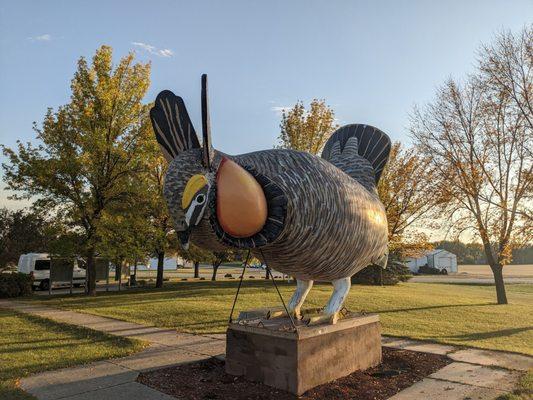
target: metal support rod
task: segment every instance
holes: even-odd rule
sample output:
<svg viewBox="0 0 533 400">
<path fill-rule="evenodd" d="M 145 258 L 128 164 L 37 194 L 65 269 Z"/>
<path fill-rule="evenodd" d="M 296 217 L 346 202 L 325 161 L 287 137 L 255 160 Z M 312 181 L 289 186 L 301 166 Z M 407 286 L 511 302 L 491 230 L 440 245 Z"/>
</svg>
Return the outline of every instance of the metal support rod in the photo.
<svg viewBox="0 0 533 400">
<path fill-rule="evenodd" d="M 243 265 L 243 271 L 242 271 L 237 291 L 235 296 L 230 315 L 229 319 L 229 323 L 233 322 L 232 318 L 237 299 L 239 294 L 242 283 L 246 269 L 249 260 L 250 254 L 250 250 L 248 250 L 247 256 L 245 261 Z"/>
<path fill-rule="evenodd" d="M 268 265 L 265 257 L 262 250 L 260 250 L 261 254 L 261 255 L 266 266 L 267 272 L 267 274 L 270 274 L 273 283 L 279 296 L 283 306 L 286 312 L 289 317 L 294 330 L 297 331 L 297 328 L 294 320 L 292 315 L 289 312 L 287 307 L 277 285 L 274 277 L 269 266 Z"/>
</svg>

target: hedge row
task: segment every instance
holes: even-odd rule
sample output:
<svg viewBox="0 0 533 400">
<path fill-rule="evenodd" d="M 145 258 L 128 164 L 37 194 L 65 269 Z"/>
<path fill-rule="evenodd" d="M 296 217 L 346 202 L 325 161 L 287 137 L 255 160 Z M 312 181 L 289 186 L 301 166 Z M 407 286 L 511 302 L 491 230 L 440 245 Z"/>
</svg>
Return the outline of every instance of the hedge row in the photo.
<svg viewBox="0 0 533 400">
<path fill-rule="evenodd" d="M 29 274 L 15 273 L 0 273 L 0 298 L 7 298 L 23 296 L 28 295 L 32 293 L 32 278 Z"/>
<path fill-rule="evenodd" d="M 389 260 L 386 270 L 381 268 L 381 267 L 373 265 L 367 267 L 354 275 L 351 279 L 352 283 L 372 285 L 392 285 L 409 280 L 412 275 L 408 267 L 399 262 Z"/>
</svg>

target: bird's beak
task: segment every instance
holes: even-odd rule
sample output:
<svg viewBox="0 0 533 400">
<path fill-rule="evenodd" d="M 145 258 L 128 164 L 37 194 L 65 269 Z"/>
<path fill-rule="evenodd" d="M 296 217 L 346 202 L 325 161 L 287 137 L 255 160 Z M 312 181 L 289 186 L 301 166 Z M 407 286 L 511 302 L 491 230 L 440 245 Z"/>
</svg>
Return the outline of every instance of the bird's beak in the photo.
<svg viewBox="0 0 533 400">
<path fill-rule="evenodd" d="M 185 231 L 178 232 L 178 234 L 180 245 L 184 251 L 187 251 L 189 249 L 189 245 L 190 229 L 188 229 Z"/>
</svg>

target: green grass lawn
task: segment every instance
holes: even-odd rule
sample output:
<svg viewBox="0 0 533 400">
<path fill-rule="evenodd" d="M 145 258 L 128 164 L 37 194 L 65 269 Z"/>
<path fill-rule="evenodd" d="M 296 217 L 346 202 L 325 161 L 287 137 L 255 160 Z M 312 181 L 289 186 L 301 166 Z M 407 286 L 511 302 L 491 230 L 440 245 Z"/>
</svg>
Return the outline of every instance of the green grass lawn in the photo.
<svg viewBox="0 0 533 400">
<path fill-rule="evenodd" d="M 77 365 L 99 360 L 124 356 L 140 350 L 146 345 L 142 342 L 108 335 L 92 330 L 61 323 L 57 323 L 50 320 L 18 313 L 8 310 L 0 309 L 0 399 L 34 399 L 16 387 L 18 379 L 34 373 Z"/>
<path fill-rule="evenodd" d="M 533 285 L 507 285 L 510 305 L 495 305 L 495 290 L 493 286 L 450 284 L 406 283 L 391 287 L 353 285 L 346 305 L 351 311 L 379 312 L 385 334 L 475 347 L 510 351 L 533 355 Z M 169 282 L 164 290 L 143 290 L 102 293 L 95 297 L 89 298 L 79 295 L 48 298 L 36 297 L 31 299 L 53 306 L 130 321 L 164 327 L 174 327 L 183 332 L 204 333 L 223 333 L 225 329 L 238 282 L 234 281 L 208 282 Z M 236 310 L 279 305 L 280 301 L 270 281 L 244 281 Z M 331 285 L 316 285 L 310 292 L 306 306 L 311 307 L 325 304 L 331 292 Z M 280 289 L 286 302 L 294 289 L 294 285 L 279 282 Z"/>
<path fill-rule="evenodd" d="M 516 389 L 511 393 L 500 396 L 495 400 L 529 400 L 533 399 L 533 370 L 528 371 L 520 380 Z"/>
</svg>

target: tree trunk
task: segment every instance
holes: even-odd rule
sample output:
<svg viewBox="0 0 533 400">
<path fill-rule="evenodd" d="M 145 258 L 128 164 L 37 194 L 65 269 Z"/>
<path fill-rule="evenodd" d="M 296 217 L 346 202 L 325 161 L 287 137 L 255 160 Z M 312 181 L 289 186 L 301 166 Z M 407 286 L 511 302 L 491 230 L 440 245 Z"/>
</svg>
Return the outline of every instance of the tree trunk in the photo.
<svg viewBox="0 0 533 400">
<path fill-rule="evenodd" d="M 212 276 L 211 281 L 216 281 L 216 277 L 218 269 L 220 265 L 219 263 L 218 265 L 212 264 L 213 269 L 213 273 Z"/>
<path fill-rule="evenodd" d="M 130 285 L 135 286 L 137 285 L 136 277 L 137 271 L 137 267 L 138 261 L 139 260 L 135 259 L 134 264 L 133 274 L 130 277 Z"/>
<path fill-rule="evenodd" d="M 123 259 L 119 258 L 115 260 L 115 276 L 114 280 L 116 281 L 120 281 L 121 277 L 122 267 L 122 260 Z"/>
<path fill-rule="evenodd" d="M 199 278 L 199 264 L 201 264 L 197 261 L 195 261 L 194 264 L 194 278 Z"/>
<path fill-rule="evenodd" d="M 95 256 L 95 251 L 94 247 L 88 248 L 87 257 L 87 264 L 86 268 L 87 280 L 87 286 L 86 291 L 88 295 L 92 296 L 96 295 L 96 279 Z"/>
<path fill-rule="evenodd" d="M 508 304 L 508 302 L 506 294 L 506 290 L 503 277 L 503 266 L 498 264 L 491 264 L 490 266 L 493 272 L 496 289 L 497 296 L 497 300 L 498 304 Z"/>
<path fill-rule="evenodd" d="M 158 252 L 157 255 L 158 255 L 157 274 L 156 284 L 156 288 L 162 288 L 163 286 L 163 280 L 164 264 L 164 260 L 165 252 Z"/>
</svg>

